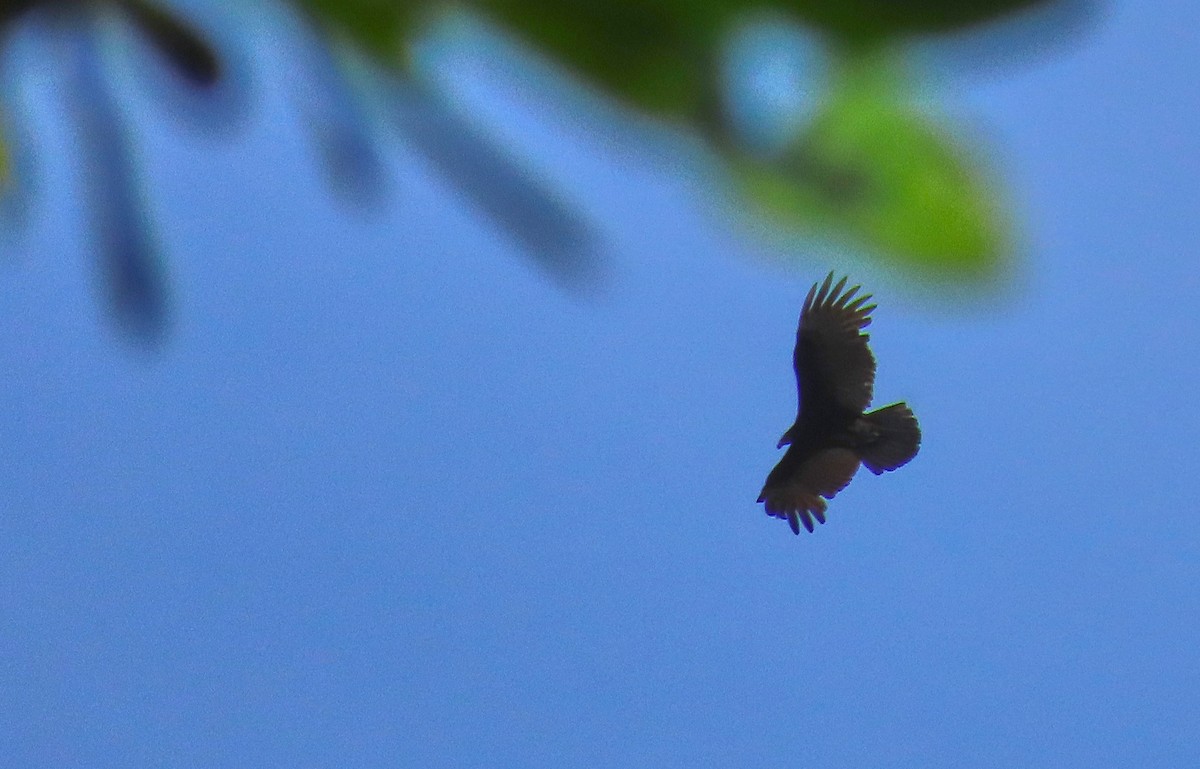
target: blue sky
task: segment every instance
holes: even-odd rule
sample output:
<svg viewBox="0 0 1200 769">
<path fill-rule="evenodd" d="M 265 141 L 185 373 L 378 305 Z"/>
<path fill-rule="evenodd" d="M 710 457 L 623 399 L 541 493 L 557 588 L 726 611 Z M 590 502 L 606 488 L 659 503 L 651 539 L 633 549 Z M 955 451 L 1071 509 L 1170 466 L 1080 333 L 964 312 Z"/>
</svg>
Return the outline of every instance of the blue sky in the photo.
<svg viewBox="0 0 1200 769">
<path fill-rule="evenodd" d="M 1022 217 L 1025 252 L 1010 289 L 979 305 L 949 305 L 851 260 L 808 255 L 789 269 L 704 203 L 699 182 L 646 153 L 627 156 L 585 124 L 528 98 L 517 115 L 483 83 L 481 108 L 586 211 L 608 244 L 604 290 L 584 297 L 560 291 L 410 151 L 391 145 L 392 200 L 364 213 L 328 194 L 296 118 L 280 95 L 264 90 L 242 133 L 214 140 L 153 122 L 143 160 L 168 247 L 177 320 L 159 355 L 131 348 L 107 323 L 68 194 L 53 195 L 69 164 L 52 152 L 25 241 L 0 270 L 6 333 L 0 341 L 0 467 L 0 767 L 443 766 L 1181 767 L 1200 761 L 1200 523 L 1189 463 L 1200 424 L 1195 408 L 1200 193 L 1199 9 L 1181 2 L 1115 3 L 1084 37 L 1042 59 L 944 80 L 947 104 L 984 138 Z M 865 473 L 830 504 L 829 524 L 799 539 L 753 504 L 795 403 L 790 358 L 797 311 L 809 284 L 832 267 L 849 268 L 879 299 L 873 333 L 880 403 L 906 399 L 921 419 L 925 443 L 913 464 L 879 479 Z"/>
</svg>

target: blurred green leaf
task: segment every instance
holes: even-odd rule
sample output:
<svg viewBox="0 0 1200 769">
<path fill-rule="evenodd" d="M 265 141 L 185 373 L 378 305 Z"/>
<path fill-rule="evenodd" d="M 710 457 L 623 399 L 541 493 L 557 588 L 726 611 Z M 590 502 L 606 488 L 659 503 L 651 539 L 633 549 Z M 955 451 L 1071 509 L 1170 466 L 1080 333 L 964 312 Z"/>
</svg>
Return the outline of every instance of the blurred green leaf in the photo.
<svg viewBox="0 0 1200 769">
<path fill-rule="evenodd" d="M 852 63 L 805 133 L 796 140 L 784 157 L 772 163 L 742 159 L 734 162 L 735 173 L 748 198 L 768 217 L 799 233 L 850 240 L 901 266 L 941 278 L 970 279 L 993 273 L 1008 248 L 1007 229 L 996 194 L 971 156 L 930 116 L 903 99 L 904 90 L 893 81 L 891 60 L 872 57 Z"/>
<path fill-rule="evenodd" d="M 417 8 L 429 3 L 406 2 L 402 0 L 295 0 L 295 4 L 308 11 L 310 15 L 328 29 L 346 37 L 379 62 L 394 64 L 399 63 L 411 31 Z"/>
<path fill-rule="evenodd" d="M 914 34 L 958 32 L 966 28 L 983 24 L 1018 12 L 1062 3 L 1064 0 L 787 0 L 774 6 L 794 15 L 806 24 L 822 29 L 844 40 L 867 42 Z"/>
</svg>

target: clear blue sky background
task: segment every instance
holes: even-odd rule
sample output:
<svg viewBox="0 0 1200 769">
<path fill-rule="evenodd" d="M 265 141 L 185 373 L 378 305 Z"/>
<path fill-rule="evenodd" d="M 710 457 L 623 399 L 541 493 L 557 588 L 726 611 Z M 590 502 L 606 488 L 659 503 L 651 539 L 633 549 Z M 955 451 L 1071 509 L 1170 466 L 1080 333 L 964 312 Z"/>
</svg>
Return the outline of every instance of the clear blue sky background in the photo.
<svg viewBox="0 0 1200 769">
<path fill-rule="evenodd" d="M 105 324 L 87 251 L 60 183 L 69 160 L 49 151 L 26 242 L 0 271 L 0 679 L 0 767 L 470 767 L 474 766 L 1181 767 L 1200 765 L 1200 503 L 1195 481 L 1200 284 L 1200 8 L 1189 0 L 1117 3 L 1079 42 L 1044 59 L 949 81 L 948 101 L 981 132 L 1020 208 L 1027 251 L 1011 289 L 985 306 L 948 307 L 877 272 L 854 268 L 881 302 L 873 329 L 881 401 L 908 399 L 922 420 L 926 442 L 911 466 L 879 479 L 865 473 L 831 504 L 829 524 L 799 539 L 753 504 L 795 403 L 789 360 L 796 316 L 808 284 L 832 265 L 815 255 L 784 271 L 705 207 L 694 183 L 646 153 L 629 157 L 547 106 L 500 119 L 520 149 L 547 167 L 611 242 L 609 280 L 599 296 L 581 299 L 556 289 L 412 154 L 393 144 L 394 201 L 363 215 L 326 193 L 299 122 L 279 93 L 263 92 L 243 133 L 216 139 L 177 130 L 148 110 L 145 164 L 169 248 L 177 322 L 161 355 L 141 355 Z"/>
</svg>

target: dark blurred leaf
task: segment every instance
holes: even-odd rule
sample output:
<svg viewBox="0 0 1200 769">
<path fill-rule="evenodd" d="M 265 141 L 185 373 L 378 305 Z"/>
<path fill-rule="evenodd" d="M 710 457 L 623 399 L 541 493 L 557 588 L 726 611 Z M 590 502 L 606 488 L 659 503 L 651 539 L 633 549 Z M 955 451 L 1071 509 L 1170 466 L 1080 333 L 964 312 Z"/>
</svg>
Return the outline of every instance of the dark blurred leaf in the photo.
<svg viewBox="0 0 1200 769">
<path fill-rule="evenodd" d="M 468 199 L 525 248 L 550 273 L 571 285 L 586 288 L 597 276 L 593 233 L 579 215 L 536 178 L 436 94 L 416 84 L 405 82 L 398 87 L 395 101 L 397 121 L 406 138 Z"/>
<path fill-rule="evenodd" d="M 0 2 L 0 24 L 7 25 L 15 18 L 38 4 L 38 0 L 6 0 Z"/>
<path fill-rule="evenodd" d="M 166 282 L 149 219 L 149 210 L 141 196 L 130 144 L 131 138 L 115 102 L 97 50 L 95 20 L 87 13 L 79 15 L 79 26 L 67 39 L 69 69 L 63 96 L 75 125 L 84 172 L 86 211 L 90 218 L 114 315 L 126 329 L 147 343 L 160 341 L 168 319 Z"/>
<path fill-rule="evenodd" d="M 302 65 L 295 73 L 294 93 L 300 102 L 302 117 L 306 121 L 334 188 L 359 203 L 373 204 L 382 201 L 388 186 L 370 115 L 363 102 L 363 94 L 345 68 L 346 60 L 340 55 L 342 51 L 331 48 L 321 30 L 308 24 L 302 31 L 294 49 Z"/>
<path fill-rule="evenodd" d="M 710 63 L 718 50 L 718 37 L 728 16 L 727 4 L 709 1 L 660 0 L 655 2 L 564 0 L 553 4 L 531 0 L 481 0 L 475 4 L 485 10 L 493 19 L 635 106 L 660 114 L 695 116 L 702 108 L 715 79 Z"/>
<path fill-rule="evenodd" d="M 171 62 L 177 72 L 196 86 L 207 87 L 216 83 L 221 77 L 221 66 L 215 51 L 199 32 L 155 5 L 139 0 L 127 0 L 121 4 L 135 25 L 167 60 Z"/>
</svg>

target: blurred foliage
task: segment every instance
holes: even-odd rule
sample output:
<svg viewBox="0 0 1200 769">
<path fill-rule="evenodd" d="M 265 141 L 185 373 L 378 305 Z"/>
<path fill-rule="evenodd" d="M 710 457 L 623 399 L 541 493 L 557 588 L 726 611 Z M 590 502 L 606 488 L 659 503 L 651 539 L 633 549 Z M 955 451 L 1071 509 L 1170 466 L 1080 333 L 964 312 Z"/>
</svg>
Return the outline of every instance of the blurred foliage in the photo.
<svg viewBox="0 0 1200 769">
<path fill-rule="evenodd" d="M 802 134 L 794 138 L 775 163 L 742 161 L 739 170 L 745 193 L 770 216 L 786 226 L 827 238 L 848 240 L 919 274 L 944 279 L 967 279 L 988 274 L 1005 250 L 1008 236 L 995 192 L 946 129 L 905 100 L 903 84 L 894 81 L 901 67 L 887 56 L 854 58 L 835 76 L 838 84 Z"/>
<path fill-rule="evenodd" d="M 1051 4 L 1045 0 L 840 0 L 793 0 L 779 5 L 803 22 L 825 30 L 843 40 L 864 43 L 914 34 L 953 33 L 1017 12 Z"/>
<path fill-rule="evenodd" d="M 420 3 L 385 0 L 295 0 L 297 5 L 307 10 L 312 17 L 323 23 L 326 27 L 358 45 L 366 52 L 380 61 L 397 61 L 411 37 L 414 16 Z"/>
<path fill-rule="evenodd" d="M 1007 17 L 1085 0 L 785 0 L 750 3 L 737 0 L 423 0 L 291 0 L 313 34 L 309 66 L 323 86 L 325 104 L 312 110 L 315 136 L 336 180 L 370 176 L 376 163 L 362 103 L 366 98 L 345 66 L 353 60 L 370 62 L 395 83 L 396 117 L 407 138 L 473 201 L 559 278 L 587 281 L 590 233 L 577 214 L 412 67 L 411 52 L 434 20 L 466 10 L 523 41 L 628 107 L 685 128 L 703 140 L 749 216 L 766 218 L 799 235 L 843 242 L 914 274 L 943 281 L 977 280 L 996 271 L 1011 241 L 1003 202 L 973 153 L 940 117 L 911 98 L 915 81 L 905 64 L 905 46 L 914 37 L 981 34 L 984 27 Z M 87 196 L 118 316 L 148 339 L 160 336 L 167 317 L 164 279 L 148 215 L 138 201 L 140 184 L 118 100 L 109 91 L 103 47 L 96 43 L 116 23 L 137 33 L 184 88 L 203 95 L 227 86 L 226 54 L 186 7 L 166 0 L 0 0 L 0 43 L 8 40 L 17 21 L 35 15 L 73 43 L 68 89 L 91 185 Z M 820 38 L 831 75 L 811 100 L 808 122 L 796 125 L 775 152 L 760 152 L 740 134 L 730 114 L 726 60 L 730 33 L 745 19 L 766 13 L 786 24 L 802 25 Z M 0 167 L 12 190 L 12 149 L 0 138 Z"/>
<path fill-rule="evenodd" d="M 712 63 L 719 51 L 717 33 L 727 17 L 726 2 L 667 0 L 641 3 L 618 0 L 602 3 L 571 0 L 550 4 L 527 0 L 481 0 L 476 4 L 488 15 L 599 84 L 638 107 L 663 115 L 700 116 L 716 84 Z"/>
</svg>

